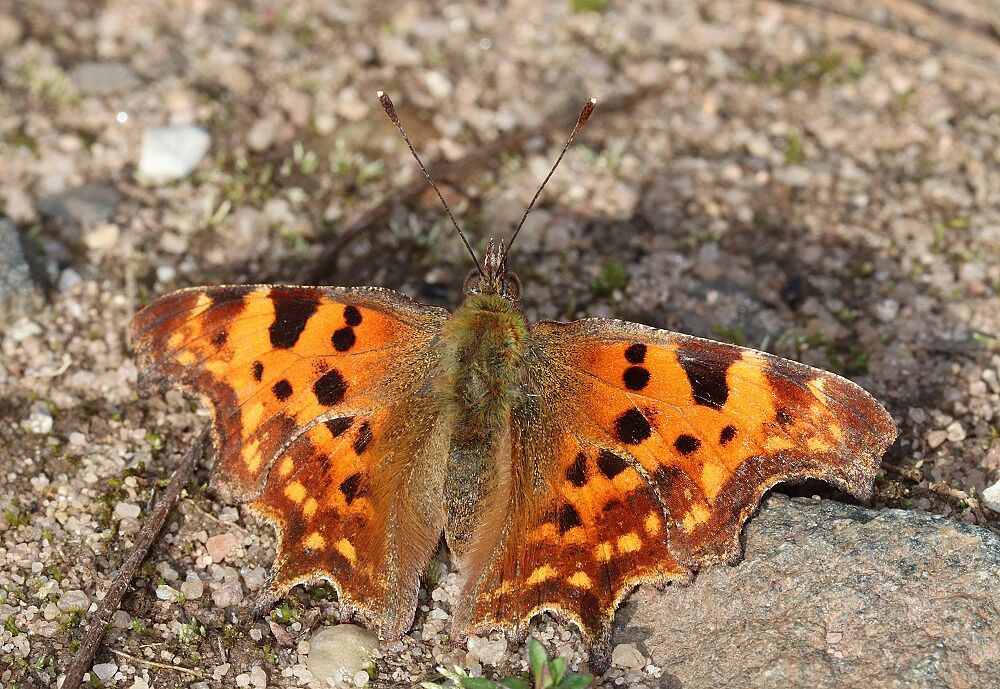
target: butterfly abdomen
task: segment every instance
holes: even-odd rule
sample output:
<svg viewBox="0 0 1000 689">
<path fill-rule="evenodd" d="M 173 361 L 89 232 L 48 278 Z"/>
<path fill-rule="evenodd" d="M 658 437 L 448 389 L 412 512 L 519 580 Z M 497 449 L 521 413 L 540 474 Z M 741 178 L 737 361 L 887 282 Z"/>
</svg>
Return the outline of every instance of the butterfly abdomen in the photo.
<svg viewBox="0 0 1000 689">
<path fill-rule="evenodd" d="M 445 491 L 451 525 L 449 542 L 453 550 L 460 549 L 471 535 L 472 515 L 478 513 L 477 507 L 508 468 L 497 467 L 498 451 L 509 439 L 511 409 L 519 401 L 529 334 L 525 319 L 510 301 L 498 295 L 471 294 L 449 320 L 444 330 L 443 374 L 440 378 L 445 405 L 452 420 L 452 434 Z"/>
</svg>

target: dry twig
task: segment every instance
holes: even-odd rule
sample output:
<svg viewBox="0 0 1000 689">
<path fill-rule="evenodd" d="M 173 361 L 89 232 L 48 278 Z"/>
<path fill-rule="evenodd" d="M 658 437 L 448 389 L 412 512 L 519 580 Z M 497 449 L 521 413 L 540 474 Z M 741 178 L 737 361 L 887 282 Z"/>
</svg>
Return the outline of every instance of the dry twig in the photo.
<svg viewBox="0 0 1000 689">
<path fill-rule="evenodd" d="M 182 666 L 167 664 L 145 659 L 131 655 L 123 651 L 116 649 L 110 649 L 111 653 L 119 657 L 127 659 L 131 663 L 171 670 L 192 675 L 200 679 L 205 677 L 204 673 L 194 669 Z"/>
<path fill-rule="evenodd" d="M 62 689 L 78 689 L 85 675 L 92 665 L 95 654 L 112 616 L 119 608 L 122 600 L 135 575 L 177 501 L 181 492 L 204 453 L 209 441 L 209 432 L 206 426 L 175 471 L 167 487 L 156 503 L 139 533 L 133 546 L 122 565 L 112 579 L 105 596 L 97 608 L 87 619 L 86 630 L 81 638 L 80 647 L 68 666 Z M 177 670 L 175 666 L 166 666 Z"/>
</svg>

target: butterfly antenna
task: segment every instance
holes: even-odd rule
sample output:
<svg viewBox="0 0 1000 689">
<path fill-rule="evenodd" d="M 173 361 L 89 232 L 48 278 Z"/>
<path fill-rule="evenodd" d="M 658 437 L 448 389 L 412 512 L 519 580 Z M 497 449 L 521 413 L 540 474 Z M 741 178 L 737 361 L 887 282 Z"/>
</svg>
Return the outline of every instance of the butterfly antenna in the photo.
<svg viewBox="0 0 1000 689">
<path fill-rule="evenodd" d="M 390 98 L 384 91 L 378 91 L 377 96 L 383 108 L 390 119 L 399 130 L 411 153 L 445 209 L 453 225 L 473 260 L 480 275 L 485 276 L 484 272 L 473 249 L 457 223 L 450 209 L 438 187 L 419 157 L 407 136 Z"/>
<path fill-rule="evenodd" d="M 542 182 L 531 201 L 528 205 L 509 242 L 504 256 L 505 258 L 532 208 L 549 180 L 562 160 L 567 151 L 574 139 L 584 126 L 596 107 L 597 99 L 593 97 L 587 101 L 582 110 L 577 122 L 556 161 Z"/>
</svg>

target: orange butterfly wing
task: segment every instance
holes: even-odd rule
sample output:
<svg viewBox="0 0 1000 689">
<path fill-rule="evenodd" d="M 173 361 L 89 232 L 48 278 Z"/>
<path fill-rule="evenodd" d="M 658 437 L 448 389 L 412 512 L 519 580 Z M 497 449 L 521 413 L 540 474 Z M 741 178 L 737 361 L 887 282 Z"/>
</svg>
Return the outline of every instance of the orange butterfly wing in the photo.
<svg viewBox="0 0 1000 689">
<path fill-rule="evenodd" d="M 402 633 L 412 623 L 420 574 L 437 546 L 443 522 L 442 489 L 448 435 L 425 380 L 437 364 L 434 346 L 448 312 L 421 305 L 388 290 L 267 286 L 232 286 L 187 289 L 165 296 L 141 311 L 132 322 L 133 340 L 145 378 L 175 382 L 209 401 L 217 452 L 212 485 L 227 498 L 250 503 L 251 510 L 274 524 L 280 537 L 272 581 L 257 607 L 269 604 L 295 584 L 320 579 L 332 580 L 348 608 L 366 613 L 388 636 Z"/>
<path fill-rule="evenodd" d="M 739 555 L 740 528 L 767 489 L 779 482 L 810 477 L 826 480 L 861 498 L 869 497 L 882 454 L 897 436 L 890 415 L 862 388 L 836 375 L 756 351 L 618 321 L 592 319 L 566 324 L 535 324 L 525 401 L 513 414 L 510 487 L 500 489 L 477 534 L 478 545 L 462 565 L 467 577 L 457 622 L 468 631 L 499 627 L 522 634 L 532 614 L 549 609 L 573 619 L 592 643 L 597 665 L 607 661 L 612 616 L 620 600 L 639 582 L 687 581 L 695 570 L 715 562 L 734 562 Z"/>
</svg>

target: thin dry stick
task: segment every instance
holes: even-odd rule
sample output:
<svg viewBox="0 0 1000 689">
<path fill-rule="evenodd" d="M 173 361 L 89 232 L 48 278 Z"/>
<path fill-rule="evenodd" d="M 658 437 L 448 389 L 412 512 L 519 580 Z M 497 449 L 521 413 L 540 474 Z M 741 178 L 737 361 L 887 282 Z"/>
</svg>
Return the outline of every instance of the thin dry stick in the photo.
<svg viewBox="0 0 1000 689">
<path fill-rule="evenodd" d="M 117 649 L 109 649 L 112 654 L 126 659 L 132 663 L 171 670 L 192 675 L 199 678 L 205 677 L 204 673 L 194 669 L 181 666 L 166 664 L 134 656 Z"/>
<path fill-rule="evenodd" d="M 427 190 L 427 182 L 422 174 L 402 188 L 389 194 L 376 204 L 353 215 L 344 225 L 344 229 L 338 238 L 324 249 L 320 255 L 300 272 L 297 279 L 298 284 L 316 284 L 328 279 L 335 270 L 340 252 L 358 237 L 372 229 L 378 223 L 387 221 L 393 209 L 398 205 L 411 203 Z M 502 153 L 518 148 L 533 138 L 560 132 L 577 121 L 577 114 L 551 117 L 537 127 L 515 131 L 499 138 L 455 161 L 435 164 L 428 167 L 428 174 L 438 181 L 454 181 L 467 178 L 475 168 L 498 159 Z M 611 98 L 602 104 L 602 112 L 608 113 L 626 110 L 659 89 L 644 89 L 625 95 Z"/>
<path fill-rule="evenodd" d="M 209 428 L 206 427 L 175 471 L 169 484 L 154 506 L 121 567 L 112 579 L 109 587 L 97 610 L 88 616 L 86 630 L 81 639 L 80 647 L 68 666 L 62 689 L 78 689 L 91 666 L 96 652 L 112 616 L 119 608 L 125 593 L 178 499 L 181 492 L 204 453 L 209 441 Z"/>
</svg>

